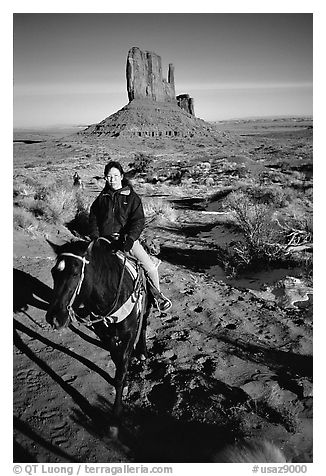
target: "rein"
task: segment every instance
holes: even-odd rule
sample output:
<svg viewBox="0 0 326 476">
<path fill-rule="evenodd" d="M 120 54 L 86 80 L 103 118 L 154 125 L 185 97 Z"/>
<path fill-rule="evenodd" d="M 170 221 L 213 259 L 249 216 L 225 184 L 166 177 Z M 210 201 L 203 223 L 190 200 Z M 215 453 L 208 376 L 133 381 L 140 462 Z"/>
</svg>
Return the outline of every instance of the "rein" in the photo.
<svg viewBox="0 0 326 476">
<path fill-rule="evenodd" d="M 76 258 L 82 261 L 82 266 L 81 275 L 79 281 L 70 301 L 67 307 L 68 312 L 69 316 L 72 321 L 76 321 L 76 316 L 72 306 L 74 302 L 76 297 L 79 293 L 81 289 L 85 274 L 85 268 L 87 263 L 88 265 L 90 261 L 89 261 L 84 257 L 70 253 L 66 252 L 68 253 L 61 253 L 60 256 L 69 256 L 75 258 Z"/>
</svg>

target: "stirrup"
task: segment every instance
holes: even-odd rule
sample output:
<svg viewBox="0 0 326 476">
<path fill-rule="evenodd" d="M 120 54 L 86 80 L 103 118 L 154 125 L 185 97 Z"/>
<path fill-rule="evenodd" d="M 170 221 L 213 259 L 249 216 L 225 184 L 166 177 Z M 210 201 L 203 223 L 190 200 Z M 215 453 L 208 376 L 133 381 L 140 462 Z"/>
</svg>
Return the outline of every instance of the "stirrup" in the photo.
<svg viewBox="0 0 326 476">
<path fill-rule="evenodd" d="M 164 312 L 168 310 L 172 307 L 172 303 L 167 297 L 162 294 L 161 295 L 162 300 L 160 303 L 155 297 L 154 301 L 156 306 L 159 311 Z"/>
</svg>

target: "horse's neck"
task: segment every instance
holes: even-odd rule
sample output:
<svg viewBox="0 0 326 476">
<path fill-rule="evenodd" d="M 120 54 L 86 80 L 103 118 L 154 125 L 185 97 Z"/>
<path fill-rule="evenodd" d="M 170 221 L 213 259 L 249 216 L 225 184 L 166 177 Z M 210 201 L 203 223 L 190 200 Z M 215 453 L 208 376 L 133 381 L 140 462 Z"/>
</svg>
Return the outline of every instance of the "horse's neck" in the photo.
<svg viewBox="0 0 326 476">
<path fill-rule="evenodd" d="M 118 290 L 122 270 L 120 264 L 119 266 L 120 260 L 114 255 L 108 254 L 100 259 L 93 259 L 90 256 L 90 262 L 85 276 L 87 293 L 87 297 L 96 296 L 106 301 L 114 299 Z"/>
<path fill-rule="evenodd" d="M 119 286 L 121 275 L 121 269 L 118 265 L 118 258 L 114 257 L 113 263 L 115 261 L 113 269 L 107 262 L 108 266 L 95 265 L 88 269 L 84 291 L 82 300 L 89 312 L 94 312 L 95 314 L 106 315 L 113 306 L 120 305 L 126 301 L 132 292 L 129 285 L 124 279 L 120 290 Z"/>
</svg>

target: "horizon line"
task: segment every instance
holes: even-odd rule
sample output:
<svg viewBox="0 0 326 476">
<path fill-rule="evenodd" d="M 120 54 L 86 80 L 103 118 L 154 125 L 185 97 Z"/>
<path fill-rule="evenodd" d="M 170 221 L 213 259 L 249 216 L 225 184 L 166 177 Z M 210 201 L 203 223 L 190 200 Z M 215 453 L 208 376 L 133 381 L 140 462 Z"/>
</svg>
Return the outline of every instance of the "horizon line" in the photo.
<svg viewBox="0 0 326 476">
<path fill-rule="evenodd" d="M 313 119 L 313 114 L 307 114 L 288 114 L 287 115 L 281 114 L 275 114 L 271 115 L 269 114 L 256 116 L 256 115 L 236 117 L 231 117 L 220 119 L 206 120 L 206 122 L 212 123 L 216 123 L 228 121 L 254 120 L 259 119 L 268 119 L 276 118 L 274 119 L 289 118 L 300 118 Z M 39 129 L 44 130 L 52 128 L 65 128 L 72 127 L 74 128 L 89 127 L 90 125 L 97 124 L 97 122 L 92 122 L 87 124 L 69 123 L 56 123 L 45 125 L 22 125 L 13 127 L 13 131 L 18 130 L 25 129 Z"/>
</svg>

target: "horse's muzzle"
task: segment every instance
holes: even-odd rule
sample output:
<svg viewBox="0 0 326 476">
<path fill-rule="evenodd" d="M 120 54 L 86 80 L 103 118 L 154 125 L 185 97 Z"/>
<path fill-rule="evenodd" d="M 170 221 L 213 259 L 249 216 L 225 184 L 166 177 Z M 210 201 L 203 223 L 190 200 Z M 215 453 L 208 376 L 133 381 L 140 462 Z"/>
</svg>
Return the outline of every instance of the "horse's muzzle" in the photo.
<svg viewBox="0 0 326 476">
<path fill-rule="evenodd" d="M 54 312 L 50 309 L 49 309 L 46 314 L 46 321 L 50 324 L 52 328 L 57 330 L 68 326 L 70 321 L 69 315 L 67 310 Z"/>
</svg>

